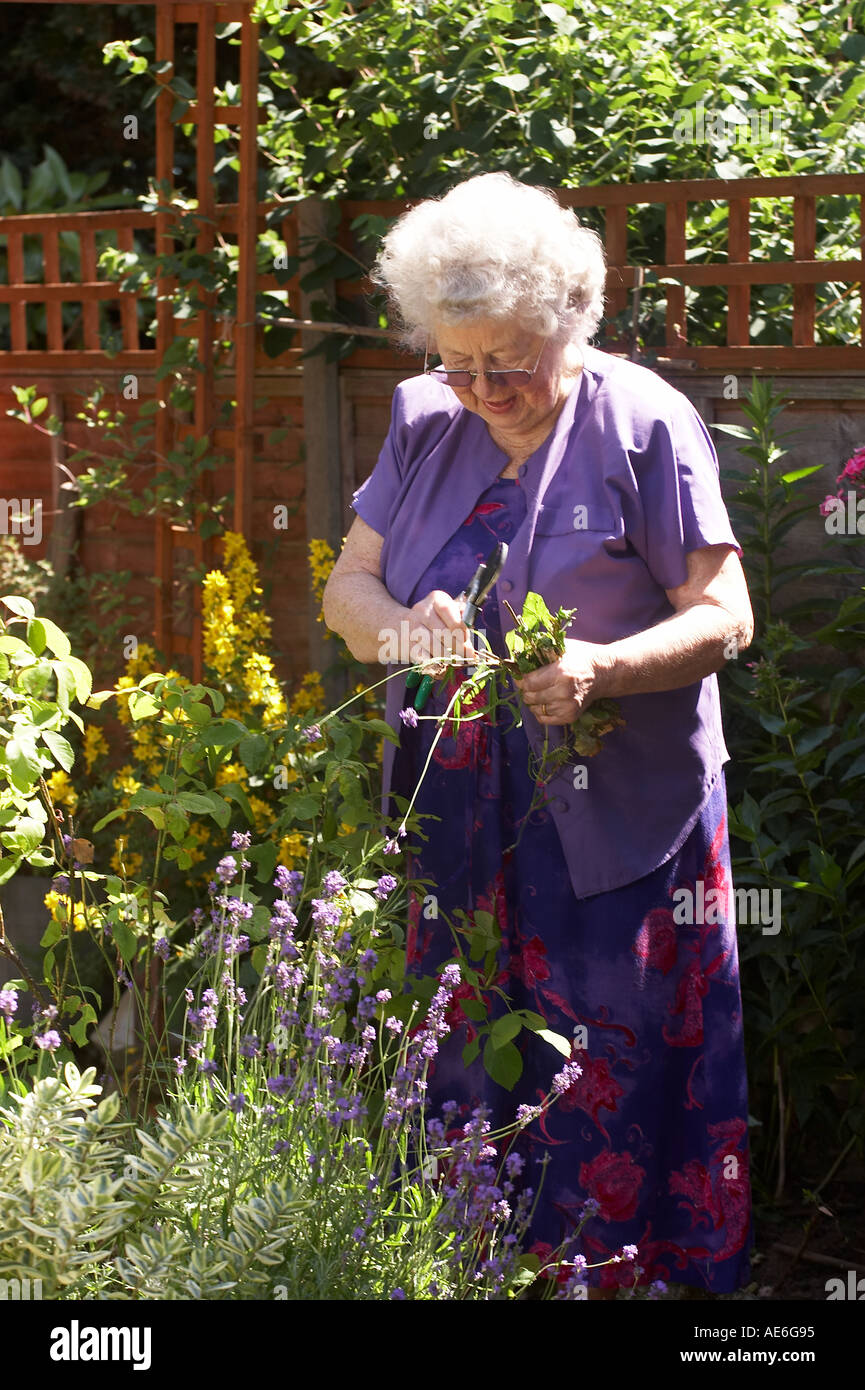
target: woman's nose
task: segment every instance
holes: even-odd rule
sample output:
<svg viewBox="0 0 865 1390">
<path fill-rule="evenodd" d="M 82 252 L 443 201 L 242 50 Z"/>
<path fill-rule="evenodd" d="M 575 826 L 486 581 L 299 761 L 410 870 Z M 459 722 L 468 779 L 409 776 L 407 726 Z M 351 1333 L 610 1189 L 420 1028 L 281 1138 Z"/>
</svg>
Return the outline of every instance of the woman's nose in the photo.
<svg viewBox="0 0 865 1390">
<path fill-rule="evenodd" d="M 501 384 L 497 381 L 490 382 L 484 372 L 480 372 L 475 379 L 474 386 L 474 394 L 482 399 L 493 398 L 498 395 L 502 395 L 502 389 Z"/>
</svg>

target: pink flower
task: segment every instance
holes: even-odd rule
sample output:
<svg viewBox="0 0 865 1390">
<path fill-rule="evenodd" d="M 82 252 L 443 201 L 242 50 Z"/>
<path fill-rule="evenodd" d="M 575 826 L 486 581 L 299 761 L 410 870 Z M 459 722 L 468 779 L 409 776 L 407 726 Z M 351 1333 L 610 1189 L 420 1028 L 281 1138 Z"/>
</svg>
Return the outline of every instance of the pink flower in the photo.
<svg viewBox="0 0 865 1390">
<path fill-rule="evenodd" d="M 843 511 L 844 507 L 844 501 L 840 496 L 836 495 L 828 494 L 825 498 L 823 502 L 819 504 L 819 510 L 821 515 L 825 517 L 839 510 Z"/>
<path fill-rule="evenodd" d="M 863 447 L 855 451 L 844 467 L 838 479 L 839 484 L 842 479 L 848 479 L 857 482 L 865 482 L 862 475 L 865 470 L 865 445 Z"/>
</svg>

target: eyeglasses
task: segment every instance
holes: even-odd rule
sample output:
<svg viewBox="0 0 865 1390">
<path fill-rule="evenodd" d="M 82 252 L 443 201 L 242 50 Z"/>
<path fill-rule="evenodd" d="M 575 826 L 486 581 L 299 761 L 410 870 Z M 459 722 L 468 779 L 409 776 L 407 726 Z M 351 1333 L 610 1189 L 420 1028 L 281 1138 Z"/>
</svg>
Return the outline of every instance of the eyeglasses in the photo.
<svg viewBox="0 0 865 1390">
<path fill-rule="evenodd" d="M 496 369 L 479 372 L 463 369 L 447 369 L 440 365 L 431 368 L 427 366 L 429 347 L 427 342 L 423 372 L 453 387 L 462 388 L 472 386 L 477 376 L 484 376 L 490 384 L 513 387 L 518 389 L 528 385 L 537 369 L 546 344 L 546 339 L 541 347 L 537 360 L 532 369 L 521 368 L 500 370 Z"/>
</svg>

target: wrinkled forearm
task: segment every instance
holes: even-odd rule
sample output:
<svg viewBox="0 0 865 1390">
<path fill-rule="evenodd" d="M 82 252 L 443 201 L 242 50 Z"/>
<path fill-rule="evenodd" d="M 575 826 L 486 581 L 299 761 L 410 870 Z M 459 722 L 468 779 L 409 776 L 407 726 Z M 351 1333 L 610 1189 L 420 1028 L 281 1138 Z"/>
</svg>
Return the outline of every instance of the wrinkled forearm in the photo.
<svg viewBox="0 0 865 1390">
<path fill-rule="evenodd" d="M 410 618 L 410 610 L 393 599 L 381 580 L 370 574 L 359 572 L 343 575 L 331 575 L 325 587 L 322 606 L 326 625 L 341 636 L 356 660 L 372 664 L 382 661 L 383 633 L 392 632 L 399 636 L 402 624 Z"/>
<path fill-rule="evenodd" d="M 676 689 L 695 682 L 720 670 L 750 643 L 753 633 L 750 621 L 744 617 L 737 620 L 729 611 L 714 604 L 698 603 L 641 632 L 596 648 L 598 671 L 593 699 Z"/>
</svg>

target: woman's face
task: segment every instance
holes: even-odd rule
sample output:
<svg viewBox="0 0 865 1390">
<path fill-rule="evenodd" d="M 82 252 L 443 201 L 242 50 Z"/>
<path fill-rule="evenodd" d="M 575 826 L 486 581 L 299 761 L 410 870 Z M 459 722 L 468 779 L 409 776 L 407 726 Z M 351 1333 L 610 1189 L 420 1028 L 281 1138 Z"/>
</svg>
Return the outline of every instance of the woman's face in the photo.
<svg viewBox="0 0 865 1390">
<path fill-rule="evenodd" d="M 574 370 L 565 375 L 562 347 L 514 323 L 500 319 L 480 318 L 455 326 L 437 324 L 432 335 L 434 347 L 447 369 L 464 368 L 475 371 L 524 367 L 530 369 L 539 364 L 528 384 L 517 388 L 490 383 L 484 376 L 477 376 L 469 387 L 451 387 L 464 407 L 482 418 L 499 433 L 515 442 L 524 436 L 529 439 L 567 395 L 573 382 Z"/>
</svg>

